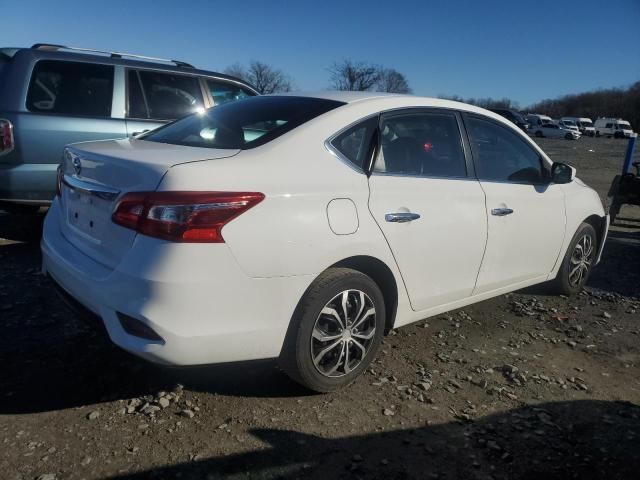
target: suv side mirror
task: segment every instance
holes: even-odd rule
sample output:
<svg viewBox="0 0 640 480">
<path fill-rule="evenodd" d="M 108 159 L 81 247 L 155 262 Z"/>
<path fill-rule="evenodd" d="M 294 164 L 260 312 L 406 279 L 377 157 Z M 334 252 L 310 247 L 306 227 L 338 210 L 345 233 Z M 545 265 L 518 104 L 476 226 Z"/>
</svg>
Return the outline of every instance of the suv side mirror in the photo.
<svg viewBox="0 0 640 480">
<path fill-rule="evenodd" d="M 575 179 L 576 169 L 573 167 L 567 164 L 559 162 L 553 162 L 551 169 L 551 175 L 553 183 L 560 184 L 566 184 L 571 182 Z"/>
</svg>

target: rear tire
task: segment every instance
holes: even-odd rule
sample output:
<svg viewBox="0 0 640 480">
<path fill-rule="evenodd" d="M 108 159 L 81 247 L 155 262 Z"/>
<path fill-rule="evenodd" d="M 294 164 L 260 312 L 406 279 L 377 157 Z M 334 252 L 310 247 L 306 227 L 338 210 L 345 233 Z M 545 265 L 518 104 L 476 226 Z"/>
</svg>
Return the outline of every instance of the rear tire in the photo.
<svg viewBox="0 0 640 480">
<path fill-rule="evenodd" d="M 595 135 L 596 137 L 600 137 L 600 132 L 598 131 L 596 131 Z"/>
<path fill-rule="evenodd" d="M 543 133 L 539 130 L 535 132 L 535 136 L 539 138 L 542 138 L 543 137 Z"/>
<path fill-rule="evenodd" d="M 368 367 L 379 349 L 385 326 L 385 306 L 383 294 L 377 284 L 369 277 L 358 271 L 345 268 L 331 268 L 319 276 L 304 294 L 292 318 L 292 323 L 279 360 L 281 368 L 295 381 L 316 392 L 330 392 L 350 384 Z"/>
<path fill-rule="evenodd" d="M 553 283 L 553 288 L 557 293 L 567 295 L 574 295 L 582 290 L 587 281 L 598 251 L 598 245 L 596 231 L 590 224 L 582 223 L 574 235 L 567 250 L 561 266 Z"/>
</svg>

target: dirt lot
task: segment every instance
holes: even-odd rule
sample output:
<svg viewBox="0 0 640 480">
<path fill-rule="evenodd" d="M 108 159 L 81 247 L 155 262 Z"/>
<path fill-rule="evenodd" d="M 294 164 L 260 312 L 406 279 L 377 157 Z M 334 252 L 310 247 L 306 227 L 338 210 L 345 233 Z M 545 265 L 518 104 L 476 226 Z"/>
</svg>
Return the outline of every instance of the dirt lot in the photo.
<svg viewBox="0 0 640 480">
<path fill-rule="evenodd" d="M 351 387 L 329 395 L 309 395 L 269 364 L 169 370 L 150 365 L 124 353 L 68 313 L 39 272 L 40 258 L 38 243 L 40 219 L 30 221 L 0 214 L 0 354 L 0 479 L 57 479 L 374 478 L 495 479 L 640 478 L 640 207 L 626 207 L 620 215 L 623 226 L 613 228 L 602 262 L 583 293 L 570 299 L 547 295 L 543 287 L 507 295 L 400 329 L 385 339 L 382 351 L 372 368 Z M 546 140 L 540 142 L 552 158 L 575 164 L 581 178 L 605 196 L 612 178 L 620 169 L 626 141 L 584 138 L 578 141 Z"/>
</svg>

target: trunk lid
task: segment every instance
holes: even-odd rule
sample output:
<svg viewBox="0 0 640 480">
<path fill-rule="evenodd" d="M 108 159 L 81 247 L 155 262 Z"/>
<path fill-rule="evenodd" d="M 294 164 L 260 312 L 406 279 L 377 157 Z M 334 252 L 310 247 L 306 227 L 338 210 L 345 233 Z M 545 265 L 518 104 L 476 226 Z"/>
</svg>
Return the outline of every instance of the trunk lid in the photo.
<svg viewBox="0 0 640 480">
<path fill-rule="evenodd" d="M 137 232 L 114 224 L 111 220 L 111 215 L 121 195 L 128 192 L 154 191 L 169 168 L 179 164 L 230 157 L 236 155 L 240 150 L 200 148 L 172 145 L 133 139 L 75 144 L 67 148 L 61 165 L 61 207 L 62 211 L 61 230 L 66 239 L 86 255 L 110 268 L 114 268 L 132 245 Z"/>
</svg>

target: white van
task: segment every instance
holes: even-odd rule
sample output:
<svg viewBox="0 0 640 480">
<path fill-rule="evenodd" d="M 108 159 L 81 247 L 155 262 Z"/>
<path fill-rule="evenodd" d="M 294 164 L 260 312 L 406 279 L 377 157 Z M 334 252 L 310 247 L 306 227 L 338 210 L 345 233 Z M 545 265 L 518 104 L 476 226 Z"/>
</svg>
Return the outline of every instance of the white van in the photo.
<svg viewBox="0 0 640 480">
<path fill-rule="evenodd" d="M 591 119 L 586 117 L 562 117 L 560 121 L 566 121 L 564 120 L 573 121 L 577 125 L 582 135 L 594 137 L 595 135 L 595 130 L 594 125 Z"/>
<path fill-rule="evenodd" d="M 629 137 L 634 133 L 630 124 L 628 121 L 618 118 L 598 118 L 595 123 L 596 136 L 612 136 L 615 138 L 622 138 Z"/>
</svg>

